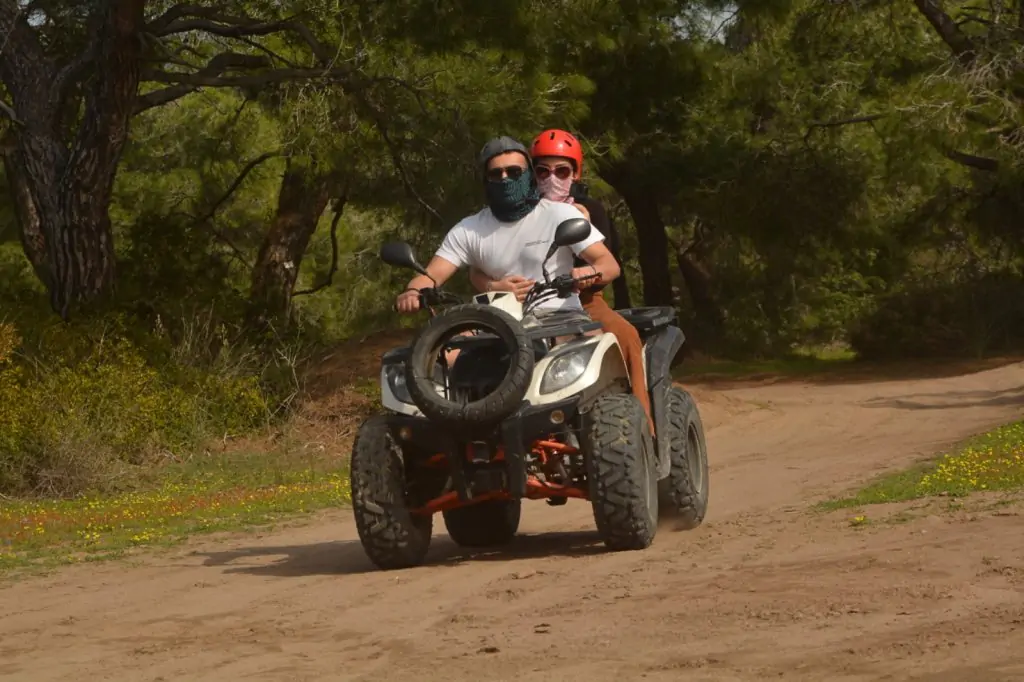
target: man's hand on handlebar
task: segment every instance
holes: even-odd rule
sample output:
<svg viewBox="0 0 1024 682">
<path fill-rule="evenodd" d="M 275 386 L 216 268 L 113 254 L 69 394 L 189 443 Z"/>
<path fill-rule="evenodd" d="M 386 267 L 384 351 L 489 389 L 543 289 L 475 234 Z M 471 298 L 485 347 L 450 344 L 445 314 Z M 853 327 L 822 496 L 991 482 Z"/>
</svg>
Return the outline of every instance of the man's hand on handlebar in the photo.
<svg viewBox="0 0 1024 682">
<path fill-rule="evenodd" d="M 401 293 L 397 298 L 395 306 L 399 312 L 409 314 L 414 313 L 420 310 L 421 304 L 420 300 L 421 296 L 420 292 L 415 289 L 409 289 Z"/>
</svg>

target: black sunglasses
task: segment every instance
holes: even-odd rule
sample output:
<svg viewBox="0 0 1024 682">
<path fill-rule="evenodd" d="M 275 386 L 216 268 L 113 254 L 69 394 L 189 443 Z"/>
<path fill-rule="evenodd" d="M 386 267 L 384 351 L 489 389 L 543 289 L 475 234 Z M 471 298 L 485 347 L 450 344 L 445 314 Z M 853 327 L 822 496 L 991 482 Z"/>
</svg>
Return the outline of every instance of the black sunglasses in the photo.
<svg viewBox="0 0 1024 682">
<path fill-rule="evenodd" d="M 514 180 L 522 176 L 527 170 L 521 166 L 515 165 L 506 167 L 498 167 L 487 169 L 486 174 L 487 180 L 493 182 L 501 182 L 505 175 Z"/>
</svg>

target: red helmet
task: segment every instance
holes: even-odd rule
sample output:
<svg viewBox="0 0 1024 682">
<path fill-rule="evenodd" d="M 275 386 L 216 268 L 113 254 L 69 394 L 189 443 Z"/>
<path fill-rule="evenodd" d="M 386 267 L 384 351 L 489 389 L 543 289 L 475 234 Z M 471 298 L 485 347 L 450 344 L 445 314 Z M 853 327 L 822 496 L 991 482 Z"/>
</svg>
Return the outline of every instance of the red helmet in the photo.
<svg viewBox="0 0 1024 682">
<path fill-rule="evenodd" d="M 575 162 L 577 173 L 582 174 L 583 166 L 583 152 L 580 144 L 576 137 L 564 130 L 550 129 L 542 132 L 534 139 L 530 151 L 531 156 L 534 160 L 539 157 L 551 156 L 566 157 Z"/>
</svg>

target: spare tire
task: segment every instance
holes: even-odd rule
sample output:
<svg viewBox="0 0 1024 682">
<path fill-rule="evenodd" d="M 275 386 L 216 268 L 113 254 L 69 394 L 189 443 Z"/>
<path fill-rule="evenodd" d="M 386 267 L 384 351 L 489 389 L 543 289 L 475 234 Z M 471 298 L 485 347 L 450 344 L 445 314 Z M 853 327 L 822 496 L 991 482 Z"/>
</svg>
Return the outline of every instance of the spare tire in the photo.
<svg viewBox="0 0 1024 682">
<path fill-rule="evenodd" d="M 530 385 L 535 363 L 533 347 L 522 325 L 505 311 L 489 306 L 465 304 L 451 308 L 431 320 L 414 341 L 406 366 L 406 381 L 410 397 L 426 418 L 453 426 L 491 426 L 512 413 L 518 408 Z M 434 368 L 442 345 L 460 332 L 482 329 L 495 333 L 509 351 L 510 360 L 507 372 L 495 390 L 482 398 L 471 402 L 459 403 L 447 399 L 435 391 Z"/>
</svg>

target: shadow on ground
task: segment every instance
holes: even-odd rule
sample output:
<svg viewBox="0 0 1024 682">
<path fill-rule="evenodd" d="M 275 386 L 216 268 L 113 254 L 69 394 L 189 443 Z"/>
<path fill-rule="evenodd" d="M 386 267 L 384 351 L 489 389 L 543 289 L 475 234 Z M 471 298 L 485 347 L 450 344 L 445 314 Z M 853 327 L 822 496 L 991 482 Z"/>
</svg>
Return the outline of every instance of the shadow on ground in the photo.
<svg viewBox="0 0 1024 682">
<path fill-rule="evenodd" d="M 307 545 L 256 547 L 222 551 L 197 552 L 197 555 L 206 557 L 202 565 L 210 567 L 224 567 L 224 573 L 279 577 L 298 577 L 318 575 L 354 575 L 379 571 L 368 559 L 359 540 L 351 540 Z M 607 551 L 595 531 L 547 533 L 516 536 L 510 544 L 498 548 L 483 550 L 471 550 L 457 546 L 444 535 L 435 535 L 424 566 L 428 567 L 453 566 L 468 562 L 489 561 L 508 562 L 554 556 L 575 557 L 596 555 Z M 274 557 L 278 560 L 265 563 Z"/>
<path fill-rule="evenodd" d="M 1024 362 L 1024 355 L 973 360 L 954 359 L 908 360 L 893 362 L 874 362 L 854 360 L 805 362 L 790 366 L 782 362 L 775 368 L 745 370 L 740 362 L 740 367 L 730 369 L 726 366 L 722 371 L 700 367 L 689 367 L 685 361 L 673 369 L 673 379 L 682 385 L 697 384 L 713 388 L 738 388 L 793 383 L 807 383 L 825 385 L 851 384 L 948 378 L 982 372 Z"/>
<path fill-rule="evenodd" d="M 861 403 L 862 406 L 872 408 L 890 408 L 910 410 L 932 410 L 992 407 L 1018 405 L 1024 405 L 1024 386 L 1009 389 L 986 391 L 953 391 L 949 392 L 908 394 L 901 396 L 875 398 Z"/>
</svg>

